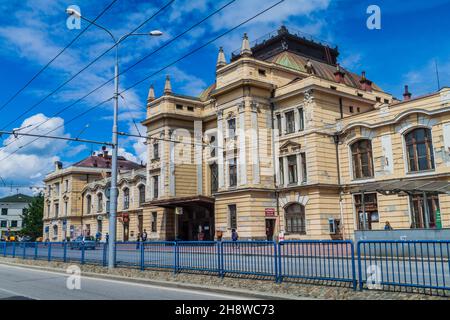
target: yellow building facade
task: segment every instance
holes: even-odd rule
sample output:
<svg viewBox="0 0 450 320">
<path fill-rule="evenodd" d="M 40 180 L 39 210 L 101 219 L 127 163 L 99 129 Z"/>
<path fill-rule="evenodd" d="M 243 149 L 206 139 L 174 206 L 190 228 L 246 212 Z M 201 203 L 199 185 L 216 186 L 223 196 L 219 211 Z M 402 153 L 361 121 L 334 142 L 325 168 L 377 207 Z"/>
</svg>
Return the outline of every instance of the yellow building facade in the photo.
<svg viewBox="0 0 450 320">
<path fill-rule="evenodd" d="M 450 178 L 450 88 L 444 88 L 428 96 L 412 97 L 407 88 L 401 101 L 382 90 L 363 73 L 359 76 L 337 64 L 338 50 L 282 29 L 253 45 L 245 34 L 240 51 L 236 51 L 228 62 L 221 48 L 216 65 L 216 81 L 198 97 L 176 94 L 172 88 L 171 81 L 167 76 L 163 95 L 156 97 L 152 86 L 149 91 L 146 108 L 148 114 L 142 124 L 147 127 L 147 167 L 123 173 L 119 179 L 118 240 L 132 240 L 145 229 L 150 239 L 169 240 L 200 240 L 229 239 L 234 228 L 242 239 L 275 239 L 280 235 L 285 239 L 353 239 L 357 230 L 383 230 L 388 222 L 393 229 L 426 229 L 450 227 L 449 198 L 446 185 Z M 104 193 L 108 181 L 97 178 L 80 187 L 81 198 L 90 197 L 91 208 L 82 214 L 84 227 L 89 224 L 90 232 L 97 232 L 99 216 L 103 230 L 107 230 L 106 202 L 102 212 L 95 207 L 99 200 L 106 201 Z"/>
</svg>

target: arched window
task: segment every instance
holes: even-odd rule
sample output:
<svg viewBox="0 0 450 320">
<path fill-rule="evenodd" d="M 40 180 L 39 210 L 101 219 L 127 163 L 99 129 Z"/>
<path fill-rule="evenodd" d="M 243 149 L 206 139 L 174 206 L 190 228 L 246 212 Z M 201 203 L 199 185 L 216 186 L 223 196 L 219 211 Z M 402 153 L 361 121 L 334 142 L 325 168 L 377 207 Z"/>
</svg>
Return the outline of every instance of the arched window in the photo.
<svg viewBox="0 0 450 320">
<path fill-rule="evenodd" d="M 351 145 L 352 158 L 353 170 L 353 175 L 354 179 L 368 178 L 372 178 L 374 175 L 372 155 L 372 148 L 371 141 L 367 139 L 363 139 L 365 140 L 360 140 L 356 142 Z"/>
<path fill-rule="evenodd" d="M 97 198 L 97 212 L 103 212 L 103 195 L 102 193 L 98 193 Z"/>
<path fill-rule="evenodd" d="M 89 214 L 91 213 L 92 202 L 92 198 L 91 195 L 87 195 L 86 198 L 86 213 Z"/>
<path fill-rule="evenodd" d="M 286 232 L 292 234 L 306 234 L 305 217 L 305 208 L 302 204 L 294 203 L 285 208 L 285 216 L 286 228 Z"/>
<path fill-rule="evenodd" d="M 129 190 L 130 189 L 127 188 L 123 189 L 123 209 L 129 209 L 129 201 L 130 199 Z"/>
<path fill-rule="evenodd" d="M 405 135 L 405 141 L 406 149 L 408 160 L 408 167 L 410 172 L 414 172 L 426 170 L 430 170 L 435 168 L 433 151 L 431 130 L 427 128 L 418 128 L 411 131 Z"/>
<path fill-rule="evenodd" d="M 139 194 L 139 205 L 143 205 L 141 204 L 145 203 L 145 187 L 144 185 L 140 185 L 138 188 Z"/>
</svg>

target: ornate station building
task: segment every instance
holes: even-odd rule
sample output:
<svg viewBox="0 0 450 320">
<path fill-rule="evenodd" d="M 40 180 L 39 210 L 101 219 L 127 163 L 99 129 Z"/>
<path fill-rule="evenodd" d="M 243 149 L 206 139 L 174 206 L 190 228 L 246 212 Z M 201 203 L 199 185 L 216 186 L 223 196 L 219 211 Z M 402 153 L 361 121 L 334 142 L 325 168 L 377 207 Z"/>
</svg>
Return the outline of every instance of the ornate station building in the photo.
<svg viewBox="0 0 450 320">
<path fill-rule="evenodd" d="M 147 128 L 148 161 L 145 167 L 124 172 L 119 179 L 118 239 L 130 240 L 145 229 L 151 239 L 214 240 L 219 233 L 229 240 L 232 229 L 236 229 L 241 239 L 275 239 L 281 232 L 285 239 L 352 239 L 356 230 L 383 230 L 388 221 L 393 229 L 409 229 L 450 228 L 449 180 L 450 176 L 450 88 L 444 88 L 430 95 L 413 97 L 406 85 L 403 100 L 398 100 L 378 87 L 364 72 L 360 76 L 338 65 L 338 49 L 303 37 L 282 28 L 252 46 L 245 34 L 240 51 L 234 53 L 228 63 L 222 48 L 219 52 L 216 68 L 216 81 L 198 97 L 175 94 L 167 77 L 163 95 L 157 98 L 151 86 L 147 102 L 147 118 L 142 122 Z M 91 233 L 97 231 L 96 217 L 102 212 L 106 218 L 106 199 L 103 192 L 107 185 L 107 178 L 102 182 L 87 180 L 81 191 L 84 202 L 98 209 L 84 208 L 81 231 L 89 224 Z M 107 230 L 107 219 L 103 219 L 103 230 Z"/>
</svg>

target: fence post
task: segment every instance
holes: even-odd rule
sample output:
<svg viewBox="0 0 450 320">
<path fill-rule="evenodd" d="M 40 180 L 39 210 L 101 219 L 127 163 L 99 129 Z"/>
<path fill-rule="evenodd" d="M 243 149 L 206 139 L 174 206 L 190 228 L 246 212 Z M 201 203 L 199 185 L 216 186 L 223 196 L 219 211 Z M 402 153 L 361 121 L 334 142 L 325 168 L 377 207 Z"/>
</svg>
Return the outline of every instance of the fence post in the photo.
<svg viewBox="0 0 450 320">
<path fill-rule="evenodd" d="M 221 245 L 220 247 L 221 241 L 217 241 L 217 255 L 218 271 L 218 276 L 220 277 L 222 276 L 222 272 L 221 257 Z"/>
<path fill-rule="evenodd" d="M 103 246 L 103 265 L 105 268 L 107 263 L 106 259 L 107 255 L 107 250 L 108 244 L 106 241 Z"/>
<path fill-rule="evenodd" d="M 38 254 L 38 244 L 36 241 L 34 244 L 34 255 L 33 259 L 36 260 L 37 260 Z"/>
<path fill-rule="evenodd" d="M 225 275 L 224 258 L 224 242 L 221 241 L 220 244 L 220 249 L 221 253 L 220 257 L 221 261 L 221 277 L 223 278 Z"/>
<path fill-rule="evenodd" d="M 85 246 L 83 242 L 81 245 L 81 251 L 82 249 L 81 256 L 81 264 L 83 265 L 85 262 Z"/>
<path fill-rule="evenodd" d="M 278 260 L 277 245 L 275 241 L 271 241 L 273 242 L 274 254 L 274 264 L 275 278 L 275 282 L 278 283 L 280 275 L 279 273 L 278 266 Z"/>
<path fill-rule="evenodd" d="M 356 290 L 357 290 L 357 285 L 356 272 L 355 261 L 354 246 L 354 242 L 352 241 L 350 241 L 351 247 L 352 271 L 353 285 L 353 289 Z"/>
<path fill-rule="evenodd" d="M 50 241 L 48 244 L 48 260 L 50 263 L 51 259 L 51 252 L 52 246 Z"/>
<path fill-rule="evenodd" d="M 145 245 L 144 241 L 142 241 L 140 247 L 140 267 L 142 271 L 145 270 L 145 256 L 144 252 L 145 254 L 144 245 Z"/>
<path fill-rule="evenodd" d="M 15 258 L 16 244 L 17 243 L 13 242 L 12 257 L 13 258 Z"/>
<path fill-rule="evenodd" d="M 359 290 L 361 291 L 363 290 L 362 273 L 361 255 L 361 249 L 360 251 L 361 243 L 359 240 L 357 243 L 357 249 L 358 267 L 359 285 Z"/>
<path fill-rule="evenodd" d="M 63 262 L 66 263 L 67 261 L 67 241 L 68 240 L 64 241 L 63 257 Z"/>
<path fill-rule="evenodd" d="M 278 242 L 277 260 L 278 266 L 278 271 L 279 275 L 278 279 L 278 283 L 282 283 L 283 278 L 282 269 L 282 265 L 281 250 L 282 252 L 281 246 L 284 244 L 281 242 L 282 241 Z"/>
<path fill-rule="evenodd" d="M 174 275 L 177 274 L 178 268 L 178 254 L 179 256 L 178 243 L 176 242 L 174 242 Z"/>
</svg>

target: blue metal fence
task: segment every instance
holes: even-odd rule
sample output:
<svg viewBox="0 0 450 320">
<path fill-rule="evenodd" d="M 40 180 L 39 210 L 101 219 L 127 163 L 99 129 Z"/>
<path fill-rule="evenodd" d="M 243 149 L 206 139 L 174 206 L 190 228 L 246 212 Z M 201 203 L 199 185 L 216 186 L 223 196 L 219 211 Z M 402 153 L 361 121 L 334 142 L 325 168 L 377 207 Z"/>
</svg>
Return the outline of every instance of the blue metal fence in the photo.
<svg viewBox="0 0 450 320">
<path fill-rule="evenodd" d="M 394 290 L 399 289 L 408 292 L 420 292 L 428 294 L 437 294 L 446 296 L 450 294 L 450 241 L 385 241 L 369 240 L 358 242 L 358 264 L 359 284 L 360 290 L 365 289 Z"/>
<path fill-rule="evenodd" d="M 278 255 L 279 273 L 278 278 L 279 282 L 285 280 L 298 279 L 313 280 L 343 283 L 349 283 L 354 288 L 356 288 L 356 275 L 354 251 L 353 241 L 344 241 L 320 240 L 314 241 L 306 240 L 304 241 L 284 241 L 279 243 Z"/>
<path fill-rule="evenodd" d="M 278 265 L 276 257 L 277 251 L 277 244 L 273 241 L 224 241 L 220 243 L 221 247 L 220 257 L 222 270 L 221 271 L 221 275 L 237 274 L 241 275 L 265 277 L 272 277 L 277 281 L 278 275 L 277 271 Z"/>
<path fill-rule="evenodd" d="M 358 282 L 360 290 L 367 289 L 394 290 L 398 288 L 408 292 L 419 292 L 429 294 L 450 295 L 450 241 L 358 241 L 356 255 L 352 241 L 320 241 L 306 240 L 304 241 L 285 241 L 278 243 L 271 241 L 173 242 L 169 241 L 133 242 L 117 242 L 115 255 L 117 266 L 145 269 L 165 269 L 175 272 L 195 272 L 230 276 L 255 277 L 273 279 L 278 282 L 286 281 L 309 280 L 326 284 L 335 283 L 347 284 L 356 289 Z M 8 257 L 93 264 L 107 266 L 108 245 L 100 242 L 94 247 L 76 246 L 66 242 L 51 243 L 33 242 L 0 242 L 0 255 Z"/>
</svg>

